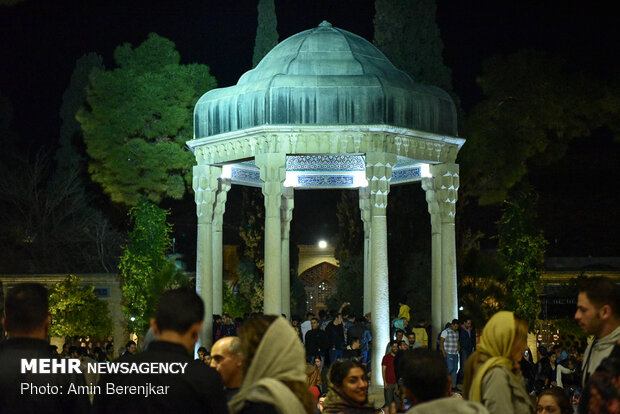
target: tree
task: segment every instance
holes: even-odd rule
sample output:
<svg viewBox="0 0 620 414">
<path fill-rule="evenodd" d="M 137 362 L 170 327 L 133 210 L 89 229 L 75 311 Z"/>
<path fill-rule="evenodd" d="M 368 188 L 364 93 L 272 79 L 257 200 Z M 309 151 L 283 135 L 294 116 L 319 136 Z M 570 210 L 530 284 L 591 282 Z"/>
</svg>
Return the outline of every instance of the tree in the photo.
<svg viewBox="0 0 620 414">
<path fill-rule="evenodd" d="M 130 206 L 136 205 L 143 195 L 156 204 L 166 197 L 181 199 L 191 181 L 192 154 L 185 147 L 185 142 L 192 138 L 192 119 L 193 107 L 201 95 L 216 86 L 216 80 L 210 75 L 208 66 L 197 64 L 180 65 L 180 57 L 172 41 L 151 33 L 145 42 L 135 48 L 127 43 L 115 49 L 114 58 L 118 67 L 111 70 L 94 68 L 90 75 L 90 84 L 87 90 L 87 104 L 80 109 L 77 116 L 84 132 L 84 139 L 90 159 L 89 170 L 92 179 L 100 184 L 113 201 Z"/>
<path fill-rule="evenodd" d="M 91 199 L 86 195 L 76 167 L 63 171 L 62 176 L 52 169 L 50 156 L 42 149 L 32 156 L 17 155 L 16 149 L 6 148 L 5 158 L 0 165 L 0 266 L 5 272 L 60 272 L 90 271 L 95 272 L 108 271 L 116 266 L 119 252 L 120 235 L 99 212 L 89 207 Z"/>
<path fill-rule="evenodd" d="M 82 128 L 76 118 L 76 115 L 85 102 L 86 98 L 87 87 L 89 83 L 89 75 L 93 69 L 104 70 L 103 58 L 95 53 L 90 53 L 84 55 L 76 61 L 75 67 L 71 76 L 70 84 L 63 94 L 63 102 L 60 109 L 60 116 L 62 120 L 60 132 L 60 147 L 56 153 L 56 157 L 59 171 L 62 172 L 80 167 L 84 158 L 78 149 L 83 146 Z"/>
<path fill-rule="evenodd" d="M 451 70 L 442 62 L 443 43 L 435 19 L 437 9 L 436 0 L 375 0 L 375 30 L 374 43 L 396 67 L 408 73 L 414 81 L 439 87 L 452 94 Z"/>
<path fill-rule="evenodd" d="M 537 226 L 535 221 L 536 213 L 536 194 L 529 186 L 524 185 L 513 193 L 512 198 L 506 202 L 506 207 L 499 223 L 499 252 L 505 261 L 507 274 L 506 283 L 506 304 L 533 327 L 540 311 L 539 289 L 541 275 L 544 268 L 544 256 L 547 243 L 542 232 Z"/>
<path fill-rule="evenodd" d="M 494 251 L 482 251 L 480 245 L 480 240 L 485 236 L 481 233 L 473 234 L 468 229 L 461 239 L 462 245 L 457 248 L 457 260 L 459 281 L 458 286 L 458 293 L 459 303 L 464 309 L 463 314 L 474 322 L 475 326 L 483 326 L 492 315 L 501 309 L 501 304 L 505 302 L 506 289 L 505 284 L 506 277 L 505 264 L 501 256 Z"/>
<path fill-rule="evenodd" d="M 256 37 L 254 49 L 253 62 L 253 67 L 256 67 L 265 55 L 274 47 L 278 44 L 277 19 L 275 9 L 274 0 L 259 0 L 257 8 L 258 10 L 258 21 Z"/>
<path fill-rule="evenodd" d="M 130 332 L 144 333 L 148 329 L 150 317 L 154 315 L 158 299 L 165 290 L 177 286 L 186 286 L 189 282 L 181 270 L 177 268 L 173 260 L 166 257 L 167 252 L 172 243 L 170 235 L 173 227 L 165 221 L 169 212 L 160 208 L 144 199 L 136 206 L 130 210 L 129 215 L 133 225 L 127 244 L 123 248 L 123 253 L 119 266 L 123 297 L 123 311 L 129 321 L 128 328 Z"/>
<path fill-rule="evenodd" d="M 350 302 L 352 310 L 360 315 L 363 309 L 364 264 L 363 253 L 363 247 L 364 235 L 360 212 L 358 195 L 356 191 L 342 191 L 340 200 L 337 205 L 338 231 L 338 236 L 333 256 L 338 260 L 339 265 L 336 275 L 336 280 L 334 293 L 328 300 L 328 308 L 337 310 L 343 302 Z"/>
<path fill-rule="evenodd" d="M 616 129 L 620 105 L 611 96 L 618 96 L 617 82 L 606 86 L 584 74 L 571 72 L 563 60 L 551 57 L 539 52 L 524 50 L 508 56 L 498 56 L 485 61 L 482 76 L 477 80 L 487 98 L 471 110 L 465 121 L 465 134 L 468 142 L 459 153 L 458 159 L 462 172 L 461 183 L 464 195 L 474 197 L 481 204 L 494 204 L 505 200 L 510 189 L 526 176 L 529 164 L 548 165 L 562 157 L 569 141 L 576 137 L 589 136 L 592 130 L 603 125 Z"/>
<path fill-rule="evenodd" d="M 50 293 L 49 302 L 49 311 L 51 318 L 50 334 L 54 336 L 67 337 L 79 336 L 84 337 L 88 336 L 101 338 L 110 336 L 112 332 L 112 320 L 109 315 L 108 303 L 98 298 L 94 291 L 94 287 L 88 284 L 82 285 L 80 278 L 74 275 L 67 275 L 64 281 L 55 284 Z"/>
</svg>

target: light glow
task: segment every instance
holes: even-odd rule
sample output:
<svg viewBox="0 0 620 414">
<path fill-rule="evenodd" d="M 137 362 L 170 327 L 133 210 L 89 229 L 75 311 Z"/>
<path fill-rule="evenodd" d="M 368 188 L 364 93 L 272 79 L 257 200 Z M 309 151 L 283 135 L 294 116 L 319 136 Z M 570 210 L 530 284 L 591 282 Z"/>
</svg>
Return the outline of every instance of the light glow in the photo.
<svg viewBox="0 0 620 414">
<path fill-rule="evenodd" d="M 322 240 L 318 242 L 318 247 L 322 249 L 326 248 L 327 246 L 327 242 L 324 240 Z"/>
<path fill-rule="evenodd" d="M 431 173 L 430 172 L 430 165 L 428 164 L 422 164 L 421 163 L 420 168 L 421 177 L 432 177 Z"/>
</svg>

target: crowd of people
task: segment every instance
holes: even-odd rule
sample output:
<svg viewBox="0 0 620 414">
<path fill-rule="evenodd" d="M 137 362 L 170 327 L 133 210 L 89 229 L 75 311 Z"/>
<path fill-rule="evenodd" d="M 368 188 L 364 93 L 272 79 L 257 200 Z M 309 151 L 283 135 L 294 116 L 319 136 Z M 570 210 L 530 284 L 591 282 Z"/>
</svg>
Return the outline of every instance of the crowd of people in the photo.
<svg viewBox="0 0 620 414">
<path fill-rule="evenodd" d="M 498 311 L 477 332 L 469 319 L 450 321 L 434 342 L 423 320 L 410 326 L 410 308 L 402 302 L 391 324 L 391 337 L 381 361 L 385 403 L 379 409 L 368 396 L 372 346 L 385 346 L 372 341 L 370 315 L 359 316 L 350 311 L 347 302 L 334 312 L 307 313 L 303 320 L 282 316 L 254 314 L 233 321 L 228 314 L 214 317 L 214 341 L 210 349 L 201 346 L 193 357 L 204 317 L 204 303 L 194 291 L 181 288 L 168 291 L 161 296 L 150 330 L 151 339 L 145 340 L 141 350 L 130 340 L 114 359 L 112 344 L 96 344 L 91 347 L 64 347 L 60 354 L 47 343 L 49 320 L 47 291 L 42 285 L 28 283 L 15 286 L 7 293 L 3 325 L 10 338 L 0 343 L 0 413 L 123 413 L 127 412 L 280 414 L 315 413 L 489 413 L 493 414 L 572 413 L 620 413 L 620 296 L 618 286 L 607 278 L 590 278 L 580 290 L 575 318 L 585 333 L 594 337 L 583 353 L 556 345 L 535 350 L 540 358 L 535 363 L 527 344 L 528 324 L 511 311 Z M 64 358 L 77 358 L 82 365 L 90 362 L 175 363 L 188 367 L 180 374 L 141 373 L 71 373 L 24 372 L 20 362 L 23 358 Z M 128 390 L 150 389 L 145 396 Z M 68 392 L 78 386 L 89 392 Z M 36 391 L 25 393 L 23 384 Z"/>
</svg>

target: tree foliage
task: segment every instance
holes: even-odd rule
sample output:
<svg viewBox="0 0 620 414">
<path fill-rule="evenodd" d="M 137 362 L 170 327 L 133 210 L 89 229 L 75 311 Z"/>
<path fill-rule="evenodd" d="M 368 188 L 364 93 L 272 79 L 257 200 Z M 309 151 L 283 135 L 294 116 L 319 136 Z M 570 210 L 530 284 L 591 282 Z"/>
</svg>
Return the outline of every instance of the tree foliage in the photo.
<svg viewBox="0 0 620 414">
<path fill-rule="evenodd" d="M 451 70 L 443 62 L 443 44 L 435 18 L 437 9 L 436 0 L 376 0 L 375 5 L 375 16 L 374 20 L 375 30 L 374 43 L 396 67 L 408 73 L 414 81 L 440 87 L 451 94 L 452 90 Z"/>
<path fill-rule="evenodd" d="M 64 273 L 89 271 L 93 272 L 110 271 L 116 267 L 121 239 L 120 234 L 101 213 L 90 207 L 91 199 L 85 193 L 77 167 L 66 169 L 61 172 L 53 168 L 50 156 L 42 149 L 32 156 L 17 155 L 17 150 L 7 145 L 0 168 L 0 269 L 5 272 L 45 273 L 53 272 Z"/>
<path fill-rule="evenodd" d="M 547 242 L 542 232 L 538 227 L 535 220 L 536 214 L 536 193 L 528 186 L 523 186 L 516 191 L 511 199 L 506 202 L 506 207 L 499 223 L 499 251 L 505 262 L 507 276 L 506 281 L 506 304 L 533 327 L 540 311 L 539 289 L 542 271 L 544 267 L 544 258 Z"/>
<path fill-rule="evenodd" d="M 82 128 L 76 118 L 76 114 L 86 101 L 86 97 L 87 87 L 89 83 L 89 76 L 93 69 L 104 70 L 103 58 L 95 53 L 89 53 L 78 59 L 70 79 L 70 83 L 63 95 L 63 101 L 60 110 L 60 115 L 62 122 L 60 132 L 60 147 L 56 153 L 59 171 L 62 172 L 80 167 L 84 158 L 78 148 L 83 146 Z"/>
<path fill-rule="evenodd" d="M 506 293 L 505 282 L 506 278 L 505 265 L 501 256 L 494 251 L 481 251 L 480 240 L 485 236 L 481 233 L 473 234 L 468 229 L 461 239 L 462 243 L 457 250 L 458 291 L 459 305 L 464 307 L 463 316 L 471 318 L 476 326 L 483 326 L 492 315 L 501 309 Z"/>
<path fill-rule="evenodd" d="M 275 8 L 274 0 L 259 0 L 257 8 L 258 10 L 258 23 L 253 58 L 253 67 L 256 67 L 265 55 L 274 47 L 278 44 L 277 20 Z"/>
<path fill-rule="evenodd" d="M 80 278 L 74 275 L 68 275 L 65 280 L 56 284 L 50 292 L 49 303 L 49 310 L 51 317 L 50 335 L 59 337 L 88 336 L 101 338 L 110 336 L 112 332 L 112 320 L 109 315 L 108 303 L 98 298 L 92 285 L 82 285 Z"/>
<path fill-rule="evenodd" d="M 123 253 L 119 266 L 122 285 L 123 301 L 123 310 L 128 320 L 128 328 L 130 332 L 144 333 L 148 328 L 150 319 L 154 314 L 158 299 L 165 290 L 177 286 L 189 284 L 187 278 L 181 270 L 177 268 L 173 260 L 167 258 L 166 254 L 171 244 L 171 236 L 172 226 L 165 221 L 169 212 L 160 208 L 146 200 L 142 199 L 137 206 L 130 210 L 129 215 L 133 225 L 127 244 L 123 248 Z"/>
<path fill-rule="evenodd" d="M 594 128 L 605 125 L 617 131 L 619 108 L 617 82 L 604 86 L 599 82 L 581 73 L 571 72 L 564 61 L 534 51 L 524 50 L 508 56 L 498 56 L 485 61 L 483 69 L 483 75 L 477 80 L 487 98 L 475 107 L 468 116 L 465 123 L 465 134 L 467 142 L 459 153 L 459 162 L 463 171 L 461 184 L 466 195 L 475 197 L 482 204 L 493 204 L 505 200 L 509 190 L 527 174 L 529 162 L 544 165 L 554 162 L 563 156 L 568 142 L 576 137 L 588 136 Z"/>
<path fill-rule="evenodd" d="M 95 69 L 91 72 L 86 104 L 78 113 L 77 117 L 81 124 L 90 161 L 89 170 L 92 179 L 100 184 L 113 201 L 131 206 L 136 205 L 143 195 L 156 204 L 166 197 L 181 199 L 191 181 L 192 154 L 185 148 L 185 142 L 192 138 L 192 119 L 193 107 L 201 95 L 216 86 L 216 80 L 210 75 L 208 66 L 197 64 L 180 65 L 180 57 L 172 41 L 151 33 L 145 42 L 135 48 L 127 43 L 115 49 L 114 58 L 118 67 L 111 70 Z"/>
<path fill-rule="evenodd" d="M 392 311 L 398 311 L 398 302 L 407 303 L 411 308 L 411 316 L 415 319 L 421 319 L 430 320 L 431 296 L 431 274 L 430 217 L 424 191 L 417 185 L 393 186 L 390 190 L 387 209 L 389 284 Z"/>
<path fill-rule="evenodd" d="M 340 200 L 337 205 L 338 235 L 334 255 L 339 264 L 337 272 L 334 292 L 328 300 L 327 304 L 329 309 L 338 309 L 343 302 L 350 302 L 352 310 L 360 315 L 363 309 L 364 263 L 363 252 L 364 232 L 360 214 L 358 193 L 354 191 L 342 191 Z"/>
</svg>

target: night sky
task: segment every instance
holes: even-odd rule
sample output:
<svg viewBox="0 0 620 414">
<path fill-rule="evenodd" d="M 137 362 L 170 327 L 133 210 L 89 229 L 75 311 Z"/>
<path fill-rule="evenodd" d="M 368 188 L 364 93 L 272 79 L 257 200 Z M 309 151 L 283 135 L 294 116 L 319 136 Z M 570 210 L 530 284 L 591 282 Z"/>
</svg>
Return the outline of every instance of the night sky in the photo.
<svg viewBox="0 0 620 414">
<path fill-rule="evenodd" d="M 112 52 L 117 45 L 128 42 L 136 46 L 146 39 L 148 33 L 155 32 L 174 41 L 184 63 L 198 62 L 209 65 L 220 87 L 234 85 L 240 75 L 251 67 L 256 25 L 256 0 L 212 1 L 158 1 L 154 0 L 112 1 L 26 0 L 16 6 L 0 8 L 0 63 L 0 91 L 9 97 L 14 108 L 13 130 L 20 134 L 24 147 L 46 145 L 53 149 L 57 146 L 60 124 L 59 109 L 76 60 L 85 53 L 95 52 L 103 56 L 106 67 L 113 67 Z M 615 14 L 608 8 L 585 1 L 484 0 L 480 1 L 438 0 L 437 20 L 445 47 L 444 58 L 453 73 L 453 86 L 466 111 L 481 100 L 481 93 L 475 82 L 485 58 L 498 54 L 508 54 L 523 48 L 533 48 L 566 57 L 574 69 L 582 70 L 604 77 L 618 68 L 620 37 Z M 541 192 L 541 201 L 549 202 L 540 210 L 543 217 L 558 217 L 556 208 L 563 209 L 579 229 L 576 233 L 591 232 L 592 245 L 585 249 L 565 249 L 558 254 L 599 255 L 620 255 L 614 235 L 618 234 L 618 225 L 607 226 L 606 221 L 616 217 L 619 150 L 611 137 L 602 133 L 588 139 L 575 141 L 563 162 L 536 172 L 542 176 L 533 180 Z M 367 0 L 354 1 L 336 0 L 275 1 L 280 40 L 318 25 L 323 19 L 372 41 L 373 31 L 374 2 Z M 338 192 L 305 192 L 296 197 L 296 215 L 308 218 L 302 225 L 315 230 L 298 232 L 298 241 L 313 244 L 320 237 L 332 238 L 336 230 L 333 204 L 338 197 Z M 547 223 L 554 236 L 563 234 L 565 222 Z M 327 205 L 332 213 L 319 217 L 312 209 L 318 204 Z M 602 179 L 595 167 L 598 163 L 611 167 Z M 193 214 L 193 206 L 188 206 L 186 214 Z"/>
</svg>

